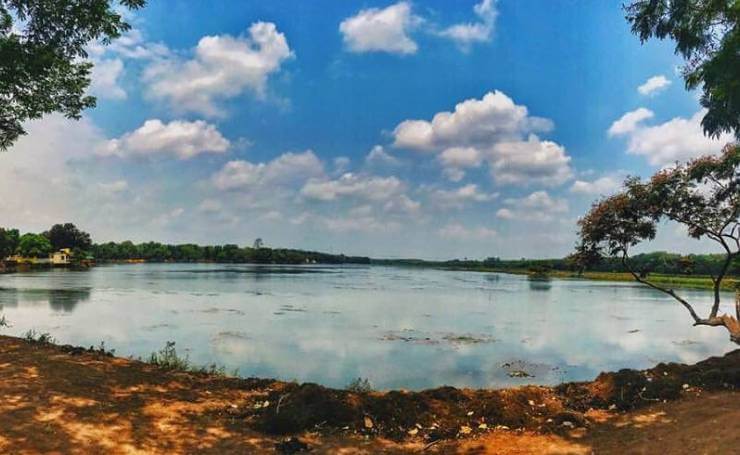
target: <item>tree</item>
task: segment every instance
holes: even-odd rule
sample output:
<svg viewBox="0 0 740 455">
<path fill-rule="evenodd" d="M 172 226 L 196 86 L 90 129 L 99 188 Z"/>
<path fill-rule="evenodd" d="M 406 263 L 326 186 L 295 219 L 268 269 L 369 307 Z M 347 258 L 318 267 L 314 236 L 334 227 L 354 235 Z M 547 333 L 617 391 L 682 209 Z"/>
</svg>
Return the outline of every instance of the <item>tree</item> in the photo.
<svg viewBox="0 0 740 455">
<path fill-rule="evenodd" d="M 702 88 L 701 104 L 707 111 L 702 121 L 704 133 L 717 138 L 724 132 L 733 133 L 740 139 L 740 29 L 737 24 L 740 17 L 740 2 L 733 0 L 638 0 L 626 7 L 626 18 L 631 24 L 632 31 L 644 42 L 653 37 L 660 39 L 669 38 L 675 40 L 675 52 L 683 57 L 686 63 L 683 69 L 683 75 L 687 90 Z"/>
<path fill-rule="evenodd" d="M 262 239 L 263 238 L 256 238 L 253 244 L 253 249 L 259 249 L 264 247 L 264 243 Z"/>
<path fill-rule="evenodd" d="M 0 228 L 0 262 L 7 257 L 11 255 L 15 252 L 18 247 L 19 239 L 19 231 L 16 229 L 6 229 Z"/>
<path fill-rule="evenodd" d="M 18 249 L 21 255 L 28 257 L 32 257 L 36 258 L 48 256 L 52 250 L 52 246 L 48 239 L 45 236 L 37 234 L 27 233 L 20 237 Z"/>
<path fill-rule="evenodd" d="M 73 223 L 67 223 L 63 224 L 56 224 L 48 231 L 43 234 L 50 242 L 53 249 L 58 250 L 65 248 L 87 251 L 92 247 L 92 241 L 89 234 L 80 230 Z"/>
<path fill-rule="evenodd" d="M 740 299 L 736 300 L 734 316 L 718 314 L 721 300 L 721 284 L 733 263 L 740 254 L 740 145 L 727 145 L 721 156 L 706 156 L 675 167 L 659 171 L 648 181 L 644 182 L 636 178 L 626 179 L 624 191 L 597 202 L 579 222 L 581 243 L 578 248 L 579 252 L 585 251 L 594 256 L 604 255 L 621 258 L 622 264 L 633 276 L 635 280 L 672 297 L 687 309 L 696 325 L 723 326 L 730 332 L 730 339 L 740 345 Z M 672 289 L 655 284 L 636 270 L 629 255 L 630 249 L 641 242 L 655 238 L 658 222 L 670 220 L 686 227 L 689 235 L 696 239 L 706 239 L 717 243 L 724 250 L 723 259 L 713 271 L 711 277 L 713 285 L 713 301 L 707 317 L 700 317 L 692 304 L 680 296 Z"/>
<path fill-rule="evenodd" d="M 22 124 L 27 120 L 40 118 L 45 114 L 59 112 L 72 119 L 79 119 L 83 109 L 95 106 L 96 98 L 84 94 L 90 83 L 90 73 L 93 66 L 84 47 L 91 42 L 98 41 L 107 44 L 131 28 L 114 8 L 119 4 L 130 9 L 139 9 L 145 4 L 145 0 L 23 0 L 0 0 L 0 150 L 4 150 L 11 146 L 25 131 Z"/>
</svg>

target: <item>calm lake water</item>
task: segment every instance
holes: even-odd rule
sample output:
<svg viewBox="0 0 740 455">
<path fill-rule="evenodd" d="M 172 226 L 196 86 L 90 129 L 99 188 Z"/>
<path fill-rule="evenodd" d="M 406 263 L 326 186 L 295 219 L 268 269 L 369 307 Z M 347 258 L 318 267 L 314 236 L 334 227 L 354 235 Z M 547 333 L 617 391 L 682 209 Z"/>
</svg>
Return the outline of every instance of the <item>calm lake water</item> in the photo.
<svg viewBox="0 0 740 455">
<path fill-rule="evenodd" d="M 18 336 L 30 329 L 50 333 L 61 343 L 98 346 L 102 340 L 119 355 L 145 357 L 170 341 L 195 364 L 217 363 L 244 376 L 270 377 L 343 387 L 356 377 L 366 378 L 378 389 L 397 388 L 418 389 L 443 385 L 482 387 L 498 387 L 525 383 L 552 384 L 567 380 L 588 380 L 601 371 L 627 367 L 644 368 L 661 361 L 692 362 L 735 349 L 724 330 L 710 327 L 694 328 L 684 307 L 657 292 L 634 284 L 570 280 L 539 281 L 513 275 L 384 267 L 287 266 L 148 264 L 101 266 L 85 272 L 58 270 L 0 276 L 0 307 L 13 326 L 1 332 Z M 711 300 L 709 292 L 683 291 L 703 312 Z M 730 312 L 733 296 L 726 295 L 723 310 Z M 516 370 L 526 371 L 532 377 L 510 377 Z"/>
</svg>

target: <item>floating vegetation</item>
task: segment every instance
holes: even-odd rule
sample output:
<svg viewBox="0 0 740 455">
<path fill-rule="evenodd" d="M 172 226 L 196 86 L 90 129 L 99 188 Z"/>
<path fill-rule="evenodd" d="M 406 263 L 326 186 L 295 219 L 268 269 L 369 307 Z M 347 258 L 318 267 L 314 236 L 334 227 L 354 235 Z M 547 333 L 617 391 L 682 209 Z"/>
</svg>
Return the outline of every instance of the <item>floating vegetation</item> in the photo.
<svg viewBox="0 0 740 455">
<path fill-rule="evenodd" d="M 418 332 L 412 329 L 406 329 L 396 332 L 388 332 L 379 339 L 382 341 L 401 341 L 409 343 L 427 344 L 431 345 L 436 344 L 446 343 L 454 345 L 470 345 L 495 342 L 497 340 L 489 335 L 481 334 L 466 334 L 444 333 L 426 334 Z"/>
</svg>

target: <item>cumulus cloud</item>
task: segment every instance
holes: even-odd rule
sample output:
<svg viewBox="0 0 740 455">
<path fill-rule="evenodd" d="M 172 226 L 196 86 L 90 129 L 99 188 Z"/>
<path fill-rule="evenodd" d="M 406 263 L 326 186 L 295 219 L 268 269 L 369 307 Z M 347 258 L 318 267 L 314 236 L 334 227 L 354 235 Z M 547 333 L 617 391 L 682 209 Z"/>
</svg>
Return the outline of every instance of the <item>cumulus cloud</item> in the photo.
<svg viewBox="0 0 740 455">
<path fill-rule="evenodd" d="M 219 154 L 227 152 L 231 145 L 214 126 L 203 121 L 173 121 L 169 123 L 164 123 L 158 119 L 152 119 L 146 121 L 141 127 L 118 138 L 109 140 L 98 152 L 103 155 L 130 156 L 150 156 L 160 154 L 172 154 L 183 160 L 192 158 L 201 154 Z"/>
<path fill-rule="evenodd" d="M 497 236 L 497 232 L 493 229 L 482 227 L 477 227 L 469 228 L 459 223 L 451 223 L 439 229 L 437 232 L 440 237 L 455 240 L 484 240 L 493 238 Z"/>
<path fill-rule="evenodd" d="M 216 173 L 212 177 L 212 181 L 215 187 L 220 190 L 242 190 L 273 185 L 300 185 L 308 179 L 324 175 L 324 168 L 322 163 L 312 151 L 308 150 L 302 153 L 285 153 L 266 163 L 259 163 L 255 164 L 244 160 L 234 160 L 227 163 Z"/>
<path fill-rule="evenodd" d="M 347 18 L 340 23 L 339 29 L 342 35 L 345 46 L 348 51 L 357 53 L 374 52 L 384 52 L 401 55 L 412 54 L 416 52 L 418 47 L 409 34 L 421 21 L 420 17 L 413 15 L 410 2 L 402 1 L 383 9 L 375 8 L 363 9 L 354 16 Z"/>
<path fill-rule="evenodd" d="M 536 191 L 525 197 L 519 198 L 509 198 L 504 201 L 506 207 L 500 209 L 495 213 L 498 218 L 510 220 L 523 220 L 543 222 L 552 220 L 554 216 L 567 213 L 569 209 L 567 200 L 552 197 L 545 191 Z"/>
<path fill-rule="evenodd" d="M 668 87 L 672 82 L 663 75 L 655 75 L 657 76 L 650 77 L 644 84 L 640 85 L 637 89 L 640 94 L 650 96 L 654 95 L 662 91 Z"/>
<path fill-rule="evenodd" d="M 340 198 L 349 197 L 375 201 L 387 200 L 404 192 L 406 186 L 396 177 L 383 177 L 360 175 L 346 173 L 334 180 L 309 180 L 301 190 L 301 195 L 309 199 L 324 201 L 332 201 Z"/>
<path fill-rule="evenodd" d="M 457 104 L 453 112 L 440 112 L 434 115 L 431 121 L 421 120 L 406 120 L 398 124 L 394 130 L 394 146 L 438 155 L 437 160 L 442 166 L 444 174 L 452 181 L 459 181 L 465 176 L 465 169 L 480 166 L 482 162 L 487 162 L 493 179 L 499 184 L 527 185 L 531 184 L 560 185 L 571 178 L 570 158 L 563 147 L 551 141 L 542 140 L 533 133 L 550 131 L 553 127 L 551 120 L 530 116 L 526 107 L 515 104 L 513 100 L 500 91 L 486 93 L 481 99 L 469 99 Z"/>
<path fill-rule="evenodd" d="M 456 24 L 446 28 L 439 33 L 442 36 L 450 39 L 457 43 L 462 49 L 467 50 L 472 44 L 490 41 L 497 13 L 495 2 L 494 0 L 483 0 L 474 6 L 474 11 L 479 20 L 475 22 Z"/>
<path fill-rule="evenodd" d="M 625 113 L 621 118 L 612 123 L 612 124 L 608 130 L 608 134 L 610 137 L 630 133 L 634 131 L 642 121 L 654 117 L 654 114 L 651 110 L 641 107 L 635 110 Z"/>
<path fill-rule="evenodd" d="M 527 141 L 505 142 L 494 145 L 490 160 L 491 175 L 498 184 L 539 184 L 547 186 L 554 186 L 559 185 L 571 179 L 573 174 L 569 164 L 571 159 L 566 153 L 564 147 L 551 141 L 541 140 L 536 135 L 530 135 Z"/>
<path fill-rule="evenodd" d="M 386 151 L 383 146 L 379 145 L 375 145 L 367 155 L 365 160 L 367 164 L 374 165 L 397 166 L 401 164 L 400 160 Z"/>
<path fill-rule="evenodd" d="M 443 173 L 449 180 L 457 182 L 463 179 L 465 175 L 465 168 L 474 168 L 480 166 L 483 158 L 482 153 L 474 147 L 452 147 L 442 151 L 438 158 L 443 167 Z"/>
<path fill-rule="evenodd" d="M 121 100 L 127 98 L 127 93 L 120 85 L 120 79 L 123 73 L 124 67 L 123 61 L 118 58 L 98 60 L 94 62 L 94 66 L 92 70 L 91 77 L 90 93 L 95 96 L 102 99 Z"/>
<path fill-rule="evenodd" d="M 607 175 L 591 181 L 581 180 L 576 180 L 570 188 L 570 192 L 576 194 L 592 196 L 604 196 L 609 195 L 617 191 L 621 187 L 622 179 L 616 176 L 611 175 Z"/>
<path fill-rule="evenodd" d="M 269 76 L 279 71 L 283 63 L 293 56 L 285 35 L 277 30 L 275 23 L 257 22 L 250 26 L 246 35 L 235 37 L 229 35 L 207 36 L 201 38 L 195 49 L 193 58 L 188 60 L 172 56 L 154 61 L 146 70 L 143 77 L 149 85 L 147 92 L 152 99 L 166 100 L 178 111 L 195 112 L 211 116 L 223 115 L 218 101 L 238 96 L 248 90 L 260 97 L 264 96 Z"/>
<path fill-rule="evenodd" d="M 529 116 L 527 107 L 514 104 L 512 99 L 500 91 L 486 93 L 482 99 L 469 99 L 457 104 L 453 112 L 438 112 L 431 121 L 419 120 L 405 120 L 394 128 L 394 147 L 425 151 L 431 151 L 453 147 L 482 146 L 501 141 L 516 139 L 529 132 L 545 132 L 551 130 L 553 126 L 551 120 Z"/>
<path fill-rule="evenodd" d="M 719 153 L 725 144 L 732 141 L 731 135 L 724 134 L 717 139 L 705 136 L 701 125 L 701 121 L 707 111 L 702 109 L 689 118 L 677 117 L 663 123 L 651 126 L 645 125 L 644 120 L 652 117 L 653 113 L 647 109 L 642 108 L 627 113 L 610 127 L 609 134 L 613 136 L 625 136 L 628 142 L 627 153 L 644 156 L 651 165 L 662 166 L 673 164 L 677 161 L 684 161 L 704 155 Z"/>
<path fill-rule="evenodd" d="M 98 187 L 102 193 L 111 195 L 116 194 L 123 193 L 129 189 L 128 181 L 122 179 L 110 182 L 102 182 L 98 183 Z"/>
<path fill-rule="evenodd" d="M 468 203 L 478 203 L 491 201 L 497 198 L 498 194 L 490 194 L 480 191 L 478 185 L 474 184 L 467 184 L 453 190 L 445 190 L 439 189 L 431 191 L 430 198 L 437 207 L 444 208 L 462 208 Z"/>
</svg>

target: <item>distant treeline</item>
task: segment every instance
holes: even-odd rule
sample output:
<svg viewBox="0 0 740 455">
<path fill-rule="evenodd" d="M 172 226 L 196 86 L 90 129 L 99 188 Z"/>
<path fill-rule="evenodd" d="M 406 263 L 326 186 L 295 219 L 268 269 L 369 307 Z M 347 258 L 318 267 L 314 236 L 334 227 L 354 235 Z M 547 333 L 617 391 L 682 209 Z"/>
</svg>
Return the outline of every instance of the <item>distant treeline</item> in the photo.
<svg viewBox="0 0 740 455">
<path fill-rule="evenodd" d="M 581 269 L 577 262 L 571 258 L 553 259 L 526 259 L 506 260 L 495 257 L 491 257 L 484 260 L 471 260 L 427 261 L 412 259 L 373 259 L 372 264 L 451 268 L 471 270 L 497 270 L 526 271 L 538 273 L 545 273 L 549 271 L 564 271 L 578 273 Z M 644 273 L 653 273 L 675 275 L 711 275 L 719 269 L 724 259 L 724 255 L 714 254 L 699 254 L 683 255 L 665 252 L 655 252 L 636 255 L 630 259 L 634 269 Z M 627 272 L 620 260 L 613 258 L 605 258 L 596 264 L 588 266 L 587 271 L 598 272 Z M 730 270 L 731 275 L 740 275 L 740 261 L 735 261 Z"/>
<path fill-rule="evenodd" d="M 143 260 L 147 262 L 196 262 L 290 264 L 313 263 L 336 264 L 370 264 L 369 257 L 337 255 L 318 252 L 289 249 L 268 248 L 263 246 L 253 247 L 242 247 L 232 244 L 209 246 L 203 246 L 192 244 L 171 245 L 154 242 L 148 242 L 136 244 L 130 241 L 117 242 L 110 242 L 92 245 L 91 252 L 98 262 L 117 261 Z"/>
</svg>

